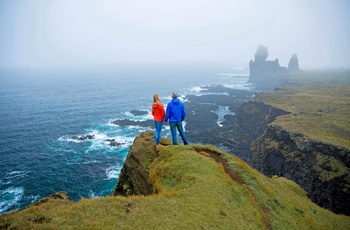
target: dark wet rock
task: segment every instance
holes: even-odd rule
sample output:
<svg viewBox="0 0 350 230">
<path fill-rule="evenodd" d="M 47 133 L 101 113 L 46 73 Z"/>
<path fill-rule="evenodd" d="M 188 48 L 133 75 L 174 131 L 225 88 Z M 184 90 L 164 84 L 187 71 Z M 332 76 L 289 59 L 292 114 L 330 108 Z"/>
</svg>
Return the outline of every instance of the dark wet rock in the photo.
<svg viewBox="0 0 350 230">
<path fill-rule="evenodd" d="M 91 140 L 95 138 L 95 135 L 85 135 L 81 136 L 72 136 L 71 139 L 83 141 L 84 140 Z"/>
<path fill-rule="evenodd" d="M 217 123 L 218 115 L 214 112 L 218 110 L 219 106 L 228 106 L 229 111 L 233 113 L 236 112 L 237 108 L 252 97 L 254 93 L 250 91 L 233 89 L 222 86 L 212 86 L 204 88 L 206 89 L 202 92 L 211 93 L 218 93 L 199 96 L 190 95 L 186 97 L 187 101 L 184 103 L 186 108 L 187 114 L 185 121 L 186 121 L 186 134 L 190 142 L 217 145 L 223 142 L 226 138 L 226 127 L 220 127 Z M 232 120 L 234 116 L 230 115 L 225 115 L 224 119 Z"/>
<path fill-rule="evenodd" d="M 135 116 L 141 116 L 146 115 L 149 113 L 146 111 L 136 110 L 132 110 L 129 112 Z"/>
<path fill-rule="evenodd" d="M 42 198 L 27 206 L 26 206 L 23 208 L 21 210 L 29 208 L 35 206 L 39 206 L 51 200 L 58 200 L 56 199 L 62 200 L 66 200 L 70 201 L 69 196 L 68 198 L 67 192 L 63 191 L 61 191 Z"/>
<path fill-rule="evenodd" d="M 131 148 L 125 161 L 119 177 L 118 182 L 112 194 L 113 196 L 120 195 L 149 195 L 153 193 L 152 186 L 149 181 L 149 173 L 147 167 L 145 167 L 146 162 L 152 162 L 157 156 L 153 137 L 155 132 L 148 131 L 135 138 L 134 142 Z"/>
<path fill-rule="evenodd" d="M 88 140 L 89 139 L 90 141 L 90 139 L 94 139 L 95 135 L 88 135 L 86 136 Z"/>
<path fill-rule="evenodd" d="M 123 144 L 125 143 L 122 143 L 118 142 L 114 139 L 106 139 L 106 141 L 110 143 L 108 144 L 113 147 L 117 147 Z"/>
<path fill-rule="evenodd" d="M 139 121 L 133 121 L 128 119 L 124 119 L 122 120 L 116 120 L 112 122 L 113 124 L 118 125 L 123 127 L 128 126 L 132 126 L 149 127 L 154 127 L 154 122 L 153 120 Z"/>
<path fill-rule="evenodd" d="M 289 132 L 278 126 L 273 125 L 269 125 L 261 136 L 254 141 L 252 145 L 252 165 L 257 169 L 269 176 L 276 175 L 285 177 L 294 181 L 300 185 L 304 190 L 308 192 L 310 199 L 321 206 L 338 213 L 350 215 L 350 187 L 349 189 L 350 179 L 349 171 L 350 165 L 350 150 L 325 143 L 308 140 L 303 134 Z"/>
</svg>

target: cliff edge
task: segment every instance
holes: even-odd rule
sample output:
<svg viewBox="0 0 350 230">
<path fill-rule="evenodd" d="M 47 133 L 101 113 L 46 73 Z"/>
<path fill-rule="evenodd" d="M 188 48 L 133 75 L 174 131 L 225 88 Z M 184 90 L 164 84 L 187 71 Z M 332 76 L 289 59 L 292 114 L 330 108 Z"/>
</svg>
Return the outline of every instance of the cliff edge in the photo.
<svg viewBox="0 0 350 230">
<path fill-rule="evenodd" d="M 227 146 L 231 145 L 232 152 L 247 162 L 252 166 L 268 176 L 276 175 L 285 177 L 294 181 L 307 191 L 310 198 L 319 205 L 335 212 L 350 215 L 350 126 L 348 120 L 350 113 L 349 105 L 350 97 L 350 91 L 349 72 L 341 71 L 318 71 L 320 72 L 306 73 L 294 77 L 289 84 L 272 91 L 256 94 L 255 98 L 241 106 L 238 110 L 234 121 L 231 126 L 231 132 L 235 132 L 234 141 L 227 139 Z"/>
<path fill-rule="evenodd" d="M 350 223 L 350 217 L 335 214 L 318 206 L 309 200 L 304 190 L 299 185 L 285 178 L 276 176 L 269 178 L 249 166 L 242 160 L 213 146 L 207 145 L 162 145 L 157 148 L 153 143 L 153 131 L 147 131 L 136 138 L 125 162 L 124 178 L 119 180 L 114 193 L 122 191 L 126 196 L 119 195 L 92 199 L 83 199 L 77 203 L 73 203 L 67 200 L 57 199 L 50 200 L 37 206 L 29 207 L 20 211 L 0 216 L 0 229 L 21 229 L 25 228 L 36 229 L 165 229 L 171 228 L 176 229 L 347 229 Z M 145 191 L 145 194 L 132 195 L 137 192 Z"/>
</svg>

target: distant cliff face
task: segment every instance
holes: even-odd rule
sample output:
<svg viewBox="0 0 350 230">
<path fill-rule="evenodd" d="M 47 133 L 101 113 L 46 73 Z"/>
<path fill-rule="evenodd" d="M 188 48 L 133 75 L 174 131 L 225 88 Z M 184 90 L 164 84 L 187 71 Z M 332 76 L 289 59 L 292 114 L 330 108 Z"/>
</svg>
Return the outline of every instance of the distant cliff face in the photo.
<svg viewBox="0 0 350 230">
<path fill-rule="evenodd" d="M 349 189 L 350 179 L 349 171 L 350 165 L 350 154 L 349 150 L 324 143 L 317 142 L 309 140 L 300 134 L 292 133 L 277 126 L 270 125 L 266 129 L 263 135 L 256 139 L 252 145 L 252 165 L 265 174 L 269 176 L 276 175 L 285 177 L 291 179 L 297 183 L 309 193 L 310 199 L 322 206 L 335 212 L 350 215 L 350 187 Z"/>
<path fill-rule="evenodd" d="M 240 149 L 245 149 L 250 148 L 250 150 L 242 151 L 240 157 L 246 161 L 255 168 L 269 176 L 276 175 L 285 177 L 296 182 L 304 189 L 308 192 L 310 199 L 321 206 L 331 210 L 335 212 L 350 215 L 350 190 L 349 186 L 350 182 L 350 153 L 348 149 L 342 148 L 328 144 L 311 141 L 301 134 L 292 133 L 276 125 L 270 124 L 276 117 L 287 113 L 286 112 L 261 102 L 250 101 L 242 105 L 237 112 L 237 121 L 240 130 L 243 130 L 241 139 L 246 141 L 246 144 L 243 140 Z"/>
</svg>

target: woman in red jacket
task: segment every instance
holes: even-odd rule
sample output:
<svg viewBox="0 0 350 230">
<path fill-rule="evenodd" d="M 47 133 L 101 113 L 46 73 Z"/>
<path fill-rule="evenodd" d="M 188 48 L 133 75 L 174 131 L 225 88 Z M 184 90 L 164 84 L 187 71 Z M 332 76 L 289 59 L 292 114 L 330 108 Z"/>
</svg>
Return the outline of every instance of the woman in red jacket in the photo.
<svg viewBox="0 0 350 230">
<path fill-rule="evenodd" d="M 154 139 L 156 144 L 158 145 L 160 140 L 160 135 L 165 115 L 164 105 L 161 103 L 160 98 L 158 94 L 155 94 L 153 97 L 154 100 L 152 106 L 152 114 L 154 118 L 155 124 L 155 132 Z"/>
</svg>

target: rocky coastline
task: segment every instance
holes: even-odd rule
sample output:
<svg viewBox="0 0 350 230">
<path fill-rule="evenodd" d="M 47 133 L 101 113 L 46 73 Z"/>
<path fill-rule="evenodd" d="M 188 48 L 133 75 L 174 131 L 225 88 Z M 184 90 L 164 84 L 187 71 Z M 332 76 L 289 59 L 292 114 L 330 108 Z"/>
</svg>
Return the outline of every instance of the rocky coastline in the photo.
<svg viewBox="0 0 350 230">
<path fill-rule="evenodd" d="M 293 180 L 308 192 L 310 199 L 319 205 L 335 212 L 350 215 L 350 191 L 348 187 L 350 183 L 348 174 L 349 170 L 349 150 L 328 144 L 314 142 L 306 138 L 301 134 L 295 134 L 275 125 L 270 125 L 278 117 L 289 113 L 288 112 L 261 102 L 251 100 L 255 92 L 230 89 L 222 86 L 214 86 L 206 89 L 219 94 L 204 95 L 200 96 L 187 95 L 185 105 L 187 110 L 186 125 L 186 134 L 191 143 L 212 144 L 239 157 L 258 170 L 269 176 L 278 175 Z M 322 174 L 326 171 L 330 173 L 339 169 L 330 167 L 328 162 L 334 159 L 345 165 L 346 170 L 342 172 L 334 172 L 338 175 L 331 180 L 322 178 Z M 220 106 L 227 106 L 234 115 L 226 115 L 221 127 L 217 123 L 218 116 L 215 112 Z M 124 120 L 114 124 L 123 125 L 140 125 L 153 129 L 153 121 L 149 120 L 144 122 Z M 319 165 L 319 158 L 325 158 L 323 165 Z M 275 143 L 276 148 L 270 148 L 271 142 Z M 126 174 L 127 169 L 123 169 L 122 174 Z M 135 189 L 131 193 L 140 194 Z M 127 163 L 124 167 L 129 167 Z"/>
<path fill-rule="evenodd" d="M 118 229 L 122 228 L 133 229 L 167 229 L 173 227 L 187 229 L 320 229 L 347 229 L 350 222 L 350 217 L 333 213 L 312 203 L 303 189 L 294 182 L 283 177 L 274 176 L 270 178 L 255 170 L 240 159 L 211 145 L 202 145 L 198 144 L 173 146 L 170 139 L 161 138 L 161 146 L 155 146 L 153 138 L 154 132 L 150 130 L 142 133 L 135 138 L 126 159 L 115 190 L 110 196 L 90 199 L 83 198 L 78 202 L 73 202 L 69 200 L 65 192 L 60 192 L 44 198 L 21 210 L 0 216 L 0 229 L 65 229 L 69 228 L 80 229 Z"/>
</svg>

